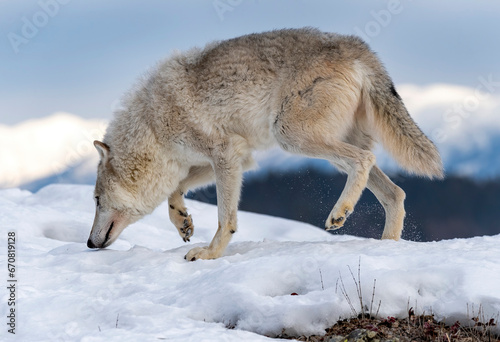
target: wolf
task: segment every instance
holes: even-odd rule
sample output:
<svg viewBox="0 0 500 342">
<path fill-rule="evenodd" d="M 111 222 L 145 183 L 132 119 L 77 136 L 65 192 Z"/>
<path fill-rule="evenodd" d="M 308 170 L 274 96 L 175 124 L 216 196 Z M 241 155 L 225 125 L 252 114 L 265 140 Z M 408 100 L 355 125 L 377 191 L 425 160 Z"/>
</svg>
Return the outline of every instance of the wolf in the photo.
<svg viewBox="0 0 500 342">
<path fill-rule="evenodd" d="M 218 207 L 218 229 L 209 246 L 192 248 L 185 257 L 189 261 L 218 258 L 222 255 L 237 227 L 237 212 L 243 172 L 254 166 L 252 152 L 278 145 L 286 151 L 311 157 L 325 159 L 347 175 L 345 187 L 326 220 L 326 230 L 342 228 L 366 186 L 374 194 L 385 210 L 386 218 L 382 239 L 401 239 L 405 214 L 404 204 L 405 192 L 391 181 L 375 164 L 375 155 L 370 151 L 376 141 L 380 142 L 400 165 L 410 173 L 431 178 L 443 178 L 443 166 L 438 150 L 413 121 L 385 68 L 372 50 L 358 37 L 322 32 L 313 28 L 278 30 L 216 42 L 184 52 L 176 52 L 150 69 L 124 97 L 122 108 L 116 111 L 102 141 L 93 142 L 100 156 L 95 189 L 96 214 L 87 244 L 89 248 L 105 248 L 115 241 L 124 228 L 153 211 L 159 204 L 168 199 L 170 219 L 184 241 L 189 241 L 194 231 L 193 219 L 187 212 L 183 197 L 188 190 L 215 181 Z"/>
</svg>

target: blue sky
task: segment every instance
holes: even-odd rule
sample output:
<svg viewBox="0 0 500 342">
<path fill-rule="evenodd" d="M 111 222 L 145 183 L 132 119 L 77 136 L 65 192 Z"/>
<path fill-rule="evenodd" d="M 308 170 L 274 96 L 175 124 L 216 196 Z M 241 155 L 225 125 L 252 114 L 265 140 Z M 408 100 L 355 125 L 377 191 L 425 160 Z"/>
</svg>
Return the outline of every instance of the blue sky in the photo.
<svg viewBox="0 0 500 342">
<path fill-rule="evenodd" d="M 15 124 L 30 118 L 44 117 L 58 111 L 67 111 L 86 118 L 110 118 L 116 102 L 142 72 L 175 49 L 183 49 L 204 44 L 209 41 L 278 28 L 312 26 L 322 30 L 347 34 L 361 34 L 380 56 L 397 84 L 408 83 L 419 85 L 445 83 L 476 87 L 480 76 L 493 75 L 493 79 L 500 80 L 500 45 L 497 37 L 500 32 L 500 3 L 489 0 L 469 1 L 458 0 L 432 1 L 309 1 L 279 0 L 274 1 L 252 0 L 164 1 L 29 0 L 19 1 L 0 1 L 0 124 Z"/>
</svg>

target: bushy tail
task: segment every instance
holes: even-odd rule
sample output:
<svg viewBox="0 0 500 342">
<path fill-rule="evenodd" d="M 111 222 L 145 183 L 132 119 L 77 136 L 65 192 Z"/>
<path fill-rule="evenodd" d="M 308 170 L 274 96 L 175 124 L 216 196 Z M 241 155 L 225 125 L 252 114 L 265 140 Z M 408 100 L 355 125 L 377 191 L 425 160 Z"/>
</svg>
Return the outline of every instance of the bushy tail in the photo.
<svg viewBox="0 0 500 342">
<path fill-rule="evenodd" d="M 441 179 L 444 177 L 442 161 L 438 151 L 434 144 L 427 138 L 410 116 L 394 86 L 391 80 L 386 79 L 378 84 L 371 84 L 368 90 L 368 94 L 371 107 L 367 109 L 372 111 L 374 116 L 375 129 L 382 144 L 402 167 L 411 173 L 422 176 Z"/>
</svg>

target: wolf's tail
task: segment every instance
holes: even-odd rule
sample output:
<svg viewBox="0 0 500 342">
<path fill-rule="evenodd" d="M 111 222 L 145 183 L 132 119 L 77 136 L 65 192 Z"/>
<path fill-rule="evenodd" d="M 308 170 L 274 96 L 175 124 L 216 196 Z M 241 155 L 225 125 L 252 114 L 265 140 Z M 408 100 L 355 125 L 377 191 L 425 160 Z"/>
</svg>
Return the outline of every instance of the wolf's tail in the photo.
<svg viewBox="0 0 500 342">
<path fill-rule="evenodd" d="M 427 138 L 410 116 L 403 103 L 392 82 L 386 74 L 368 87 L 367 91 L 369 106 L 366 110 L 373 112 L 375 128 L 379 140 L 382 144 L 402 167 L 411 173 L 422 176 L 442 179 L 444 175 L 442 161 L 438 151 L 434 144 Z"/>
</svg>

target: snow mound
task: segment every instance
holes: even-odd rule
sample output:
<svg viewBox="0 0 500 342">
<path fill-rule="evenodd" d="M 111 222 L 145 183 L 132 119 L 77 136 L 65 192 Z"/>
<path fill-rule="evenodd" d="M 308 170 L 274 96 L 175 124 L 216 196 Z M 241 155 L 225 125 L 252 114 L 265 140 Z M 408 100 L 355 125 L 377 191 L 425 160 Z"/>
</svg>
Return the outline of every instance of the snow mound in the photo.
<svg viewBox="0 0 500 342">
<path fill-rule="evenodd" d="M 191 244 L 184 244 L 168 219 L 168 207 L 165 202 L 151 215 L 126 229 L 116 243 L 106 250 L 88 250 L 86 244 L 94 213 L 92 187 L 79 185 L 51 185 L 34 194 L 17 189 L 0 190 L 0 217 L 2 228 L 2 245 L 7 246 L 7 232 L 16 231 L 17 320 L 16 337 L 24 341 L 80 340 L 85 341 L 136 341 L 140 340 L 199 341 L 266 341 L 282 332 L 302 334 L 320 334 L 341 317 L 349 317 L 352 311 L 337 285 L 341 276 L 352 302 L 357 306 L 357 294 L 348 267 L 356 273 L 359 259 L 361 263 L 361 283 L 365 304 L 370 305 L 373 282 L 376 278 L 375 303 L 381 302 L 380 316 L 406 316 L 408 302 L 419 313 L 432 311 L 451 321 L 466 319 L 467 308 L 482 306 L 486 319 L 500 312 L 500 265 L 497 260 L 500 253 L 500 236 L 460 239 L 428 243 L 384 241 L 330 234 L 307 224 L 239 211 L 239 230 L 221 259 L 187 262 L 183 258 L 190 248 L 207 244 L 213 236 L 217 222 L 216 207 L 193 201 L 186 202 L 196 225 Z M 8 305 L 1 305 L 0 315 L 7 317 Z M 2 264 L 7 258 L 7 248 L 1 248 Z M 4 289 L 2 302 L 7 303 L 7 294 Z"/>
</svg>

